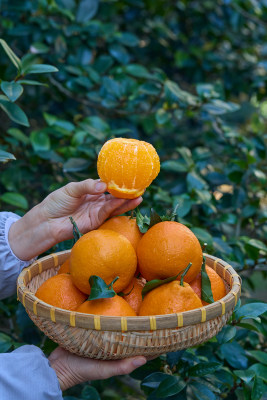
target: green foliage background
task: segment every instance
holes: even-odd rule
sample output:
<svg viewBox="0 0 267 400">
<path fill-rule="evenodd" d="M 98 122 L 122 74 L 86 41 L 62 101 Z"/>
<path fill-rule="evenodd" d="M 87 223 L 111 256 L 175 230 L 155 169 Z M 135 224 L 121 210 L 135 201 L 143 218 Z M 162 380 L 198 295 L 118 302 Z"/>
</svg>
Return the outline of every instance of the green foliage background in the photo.
<svg viewBox="0 0 267 400">
<path fill-rule="evenodd" d="M 42 0 L 34 1 L 1 1 L 0 47 L 1 109 L 0 158 L 4 161 L 16 159 L 0 166 L 0 208 L 22 214 L 40 201 L 50 192 L 70 181 L 97 177 L 96 162 L 98 151 L 107 139 L 117 136 L 132 137 L 150 142 L 156 147 L 161 159 L 161 173 L 144 195 L 142 211 L 147 213 L 152 206 L 160 215 L 178 205 L 178 221 L 190 227 L 202 243 L 207 242 L 207 251 L 231 263 L 243 279 L 243 307 L 237 309 L 230 322 L 216 338 L 198 347 L 160 357 L 127 377 L 78 386 L 65 393 L 67 399 L 201 399 L 261 399 L 264 395 L 267 372 L 264 339 L 267 330 L 266 307 L 259 299 L 265 300 L 262 283 L 266 277 L 267 231 L 266 191 L 267 175 L 266 155 L 267 83 L 267 2 L 254 0 L 179 1 L 147 0 L 104 1 L 92 0 Z M 54 345 L 35 328 L 15 299 L 11 298 L 0 303 L 1 322 L 0 351 L 7 351 L 24 342 L 38 344 L 48 354 Z M 62 243 L 54 251 L 69 247 L 70 243 Z"/>
</svg>

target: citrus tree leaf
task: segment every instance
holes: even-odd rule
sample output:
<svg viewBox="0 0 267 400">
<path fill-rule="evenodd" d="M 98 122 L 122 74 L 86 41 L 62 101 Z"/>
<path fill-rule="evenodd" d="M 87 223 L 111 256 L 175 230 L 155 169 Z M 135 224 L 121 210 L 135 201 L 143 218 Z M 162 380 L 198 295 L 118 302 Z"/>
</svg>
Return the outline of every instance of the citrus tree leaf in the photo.
<svg viewBox="0 0 267 400">
<path fill-rule="evenodd" d="M 1 88 L 2 90 L 10 100 L 11 101 L 13 102 L 17 100 L 23 92 L 23 88 L 20 83 L 15 82 L 11 82 L 3 81 L 1 83 Z"/>
<path fill-rule="evenodd" d="M 204 376 L 208 374 L 212 374 L 213 373 L 221 367 L 221 364 L 217 362 L 201 362 L 196 365 L 190 368 L 189 368 L 188 372 L 189 376 L 196 376 L 194 377 Z"/>
<path fill-rule="evenodd" d="M 250 303 L 240 307 L 235 313 L 235 317 L 237 320 L 244 319 L 248 319 L 257 317 L 260 315 L 261 315 L 267 311 L 267 304 L 259 302 L 260 303 L 254 302 L 256 303 Z"/>
<path fill-rule="evenodd" d="M 47 73 L 58 72 L 58 69 L 55 67 L 51 65 L 43 64 L 32 64 L 34 65 L 30 65 L 23 70 L 23 75 L 32 74 Z"/>
<path fill-rule="evenodd" d="M 14 206 L 25 210 L 28 209 L 28 202 L 26 198 L 22 195 L 20 193 L 12 192 L 7 192 L 0 196 L 0 199 L 6 203 L 10 204 Z"/>
<path fill-rule="evenodd" d="M 179 275 L 178 273 L 176 276 L 170 277 L 163 280 L 159 280 L 159 279 L 152 280 L 146 283 L 142 290 L 142 297 L 143 299 L 145 295 L 152 290 L 162 285 L 173 281 L 177 279 Z"/>
<path fill-rule="evenodd" d="M 93 275 L 89 278 L 89 282 L 91 289 L 90 295 L 88 299 L 89 300 L 94 300 L 104 298 L 111 298 L 117 295 L 113 288 L 113 284 L 120 278 L 116 277 L 108 286 L 103 279 L 95 275 Z"/>
<path fill-rule="evenodd" d="M 160 383 L 158 387 L 153 393 L 157 398 L 166 398 L 166 397 L 175 395 L 182 391 L 185 388 L 186 384 L 184 380 L 179 377 L 175 375 L 169 375 Z"/>
<path fill-rule="evenodd" d="M 16 55 L 13 51 L 8 45 L 5 40 L 1 39 L 0 38 L 0 43 L 2 46 L 7 55 L 11 61 L 15 66 L 19 71 L 21 67 L 21 61 Z"/>
<path fill-rule="evenodd" d="M 160 216 L 152 209 L 151 208 L 150 217 L 150 221 L 149 228 L 147 229 L 151 229 L 150 228 L 158 223 L 162 222 L 162 220 Z"/>
<path fill-rule="evenodd" d="M 27 117 L 23 110 L 18 106 L 14 103 L 11 102 L 8 98 L 4 96 L 0 96 L 0 107 L 8 116 L 11 120 L 19 124 L 29 127 L 29 122 Z"/>
<path fill-rule="evenodd" d="M 143 216 L 141 213 L 139 208 L 137 207 L 135 211 L 136 213 L 136 222 L 138 226 L 141 233 L 146 233 L 149 228 L 150 223 L 150 219 L 149 217 L 145 215 Z"/>
<path fill-rule="evenodd" d="M 213 303 L 214 301 L 213 295 L 212 293 L 210 280 L 208 275 L 206 271 L 206 259 L 207 258 L 203 257 L 203 261 L 201 269 L 201 299 L 206 302 L 209 303 Z"/>
<path fill-rule="evenodd" d="M 16 157 L 12 154 L 8 152 L 4 151 L 0 149 L 0 162 L 5 163 L 10 160 L 16 160 Z"/>
</svg>

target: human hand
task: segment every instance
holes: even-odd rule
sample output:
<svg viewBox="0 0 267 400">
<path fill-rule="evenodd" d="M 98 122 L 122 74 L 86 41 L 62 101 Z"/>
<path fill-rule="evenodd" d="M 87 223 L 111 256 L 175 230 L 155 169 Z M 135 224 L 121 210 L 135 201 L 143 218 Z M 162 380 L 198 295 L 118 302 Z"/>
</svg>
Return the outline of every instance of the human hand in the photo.
<svg viewBox="0 0 267 400">
<path fill-rule="evenodd" d="M 22 260 L 28 260 L 40 254 L 60 242 L 72 238 L 73 234 L 72 225 L 68 216 L 72 216 L 81 232 L 84 233 L 97 228 L 108 218 L 112 216 L 121 214 L 137 207 L 142 201 L 141 197 L 130 200 L 116 198 L 109 194 L 104 194 L 106 188 L 106 184 L 97 180 L 88 179 L 83 181 L 70 183 L 48 195 L 45 199 L 12 225 L 9 232 L 9 242 L 12 249 L 16 256 Z"/>
<path fill-rule="evenodd" d="M 146 363 L 146 358 L 142 356 L 134 357 L 122 360 L 108 361 L 96 360 L 80 357 L 69 352 L 58 346 L 49 356 L 49 361 L 52 367 L 56 372 L 62 392 L 67 389 L 80 383 L 92 380 L 106 379 L 113 376 L 122 375 L 131 373 L 135 369 Z"/>
</svg>

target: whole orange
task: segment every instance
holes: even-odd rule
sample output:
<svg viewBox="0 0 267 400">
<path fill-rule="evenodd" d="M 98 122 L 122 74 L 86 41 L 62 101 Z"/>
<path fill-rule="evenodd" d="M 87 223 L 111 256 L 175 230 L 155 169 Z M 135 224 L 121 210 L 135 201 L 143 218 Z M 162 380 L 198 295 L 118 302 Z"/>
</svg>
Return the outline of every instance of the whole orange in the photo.
<svg viewBox="0 0 267 400">
<path fill-rule="evenodd" d="M 124 299 L 117 295 L 112 298 L 107 298 L 94 300 L 90 300 L 86 301 L 78 307 L 76 311 L 78 312 L 92 314 L 111 316 L 136 316 L 136 313 Z"/>
<path fill-rule="evenodd" d="M 132 199 L 142 195 L 145 190 L 158 175 L 160 168 L 160 162 L 159 157 L 154 147 L 150 144 L 146 142 L 134 139 L 118 138 L 107 141 L 102 147 L 98 156 L 97 166 L 98 174 L 102 181 L 107 184 L 107 190 L 115 197 Z"/>
<path fill-rule="evenodd" d="M 69 274 L 59 274 L 61 275 L 56 275 L 46 280 L 38 289 L 35 294 L 39 299 L 55 307 L 73 311 L 81 304 L 86 300 L 87 296 L 78 289 L 73 283 Z"/>
<path fill-rule="evenodd" d="M 142 301 L 142 290 L 145 284 L 145 280 L 134 277 L 132 281 L 130 283 L 127 288 L 124 289 L 123 293 L 125 294 L 130 293 L 127 295 L 122 297 L 127 301 L 127 302 L 134 310 L 137 314 L 138 314 Z"/>
<path fill-rule="evenodd" d="M 67 259 L 60 267 L 58 271 L 58 274 L 66 273 L 70 273 L 69 264 L 69 259 Z"/>
<path fill-rule="evenodd" d="M 176 275 L 185 269 L 191 261 L 192 265 L 184 279 L 187 282 L 192 281 L 200 271 L 203 258 L 201 246 L 197 238 L 191 230 L 184 225 L 173 221 L 163 221 L 151 227 L 144 235 L 140 241 L 137 248 L 137 253 L 139 268 L 142 276 L 148 281 L 155 279 L 164 279 Z"/>
<path fill-rule="evenodd" d="M 136 218 L 131 218 L 128 216 L 117 216 L 111 218 L 103 223 L 98 229 L 109 229 L 117 232 L 125 236 L 130 242 L 136 251 L 138 242 L 139 242 L 143 235 L 140 231 L 136 222 Z"/>
<path fill-rule="evenodd" d="M 203 306 L 199 298 L 190 286 L 190 285 L 184 282 L 184 286 L 180 286 L 180 281 L 175 280 L 169 283 L 160 286 L 154 289 L 146 294 L 140 308 L 139 313 L 140 316 L 169 314 L 192 310 Z"/>
<path fill-rule="evenodd" d="M 115 283 L 113 287 L 116 292 L 120 292 L 129 284 L 133 277 L 136 269 L 137 261 L 136 253 L 132 245 L 126 237 L 114 231 L 101 229 L 102 230 L 94 230 L 83 235 L 75 244 L 71 249 L 70 258 L 70 271 L 71 277 L 75 285 L 83 292 L 89 294 L 90 292 L 89 278 L 93 275 L 97 275 L 104 280 L 106 284 L 110 284 L 117 275 L 119 278 Z"/>
<path fill-rule="evenodd" d="M 211 267 L 207 266 L 206 267 L 206 271 L 209 277 L 211 285 L 211 289 L 213 296 L 214 301 L 218 301 L 226 295 L 226 291 L 224 283 L 222 279 Z M 190 282 L 190 285 L 195 292 L 200 298 L 201 300 L 201 291 L 202 287 L 201 282 L 201 271 L 194 280 Z M 206 301 L 202 301 L 203 305 L 207 305 Z"/>
</svg>

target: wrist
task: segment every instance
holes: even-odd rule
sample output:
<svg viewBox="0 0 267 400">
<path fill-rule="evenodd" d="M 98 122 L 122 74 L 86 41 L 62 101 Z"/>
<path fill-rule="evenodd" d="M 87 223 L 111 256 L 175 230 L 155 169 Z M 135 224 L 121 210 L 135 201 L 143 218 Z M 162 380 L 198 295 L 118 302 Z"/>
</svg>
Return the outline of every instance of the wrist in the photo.
<svg viewBox="0 0 267 400">
<path fill-rule="evenodd" d="M 24 215 L 23 217 L 12 224 L 9 230 L 8 237 L 9 244 L 11 249 L 17 258 L 23 261 L 27 261 L 37 256 L 43 252 L 47 250 L 55 244 L 53 240 L 49 234 L 48 222 L 43 219 L 42 218 L 40 207 L 37 205 Z"/>
</svg>

